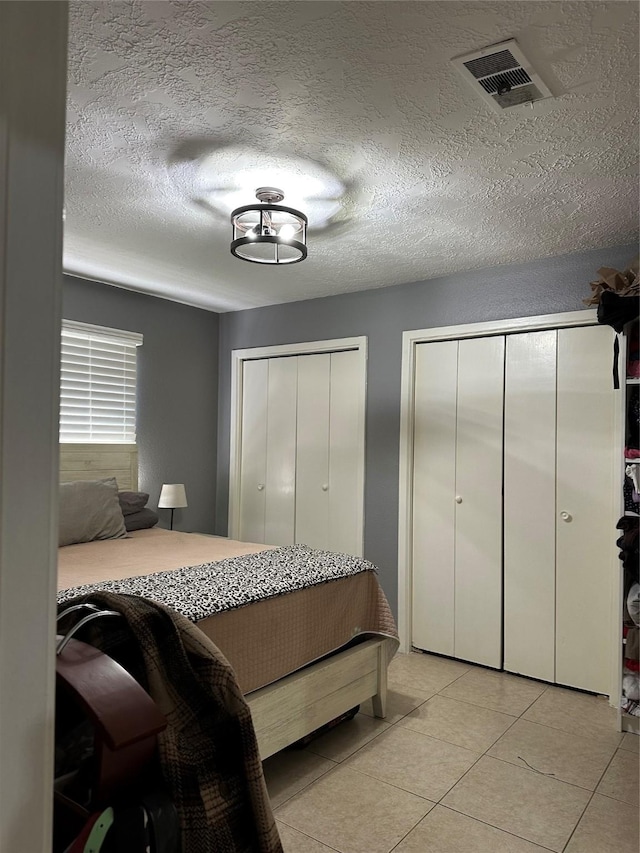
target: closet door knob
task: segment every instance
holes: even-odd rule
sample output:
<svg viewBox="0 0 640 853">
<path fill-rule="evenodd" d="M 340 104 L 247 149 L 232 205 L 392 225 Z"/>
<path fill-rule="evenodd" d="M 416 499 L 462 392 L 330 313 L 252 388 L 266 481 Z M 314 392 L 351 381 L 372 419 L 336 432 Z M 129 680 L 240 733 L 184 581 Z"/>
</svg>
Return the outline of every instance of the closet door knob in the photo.
<svg viewBox="0 0 640 853">
<path fill-rule="evenodd" d="M 322 488 L 323 491 L 328 491 L 329 487 L 330 486 L 326 483 L 324 483 L 321 488 Z"/>
<path fill-rule="evenodd" d="M 568 523 L 568 522 L 572 521 L 572 517 L 570 513 L 566 512 L 562 512 L 561 511 L 560 516 L 562 520 Z"/>
<path fill-rule="evenodd" d="M 462 498 L 462 497 L 458 495 L 458 496 L 455 497 L 455 501 L 457 504 L 461 504 L 463 499 Z"/>
<path fill-rule="evenodd" d="M 258 492 L 259 491 L 263 491 L 265 487 L 264 484 L 261 483 L 257 485 Z"/>
</svg>

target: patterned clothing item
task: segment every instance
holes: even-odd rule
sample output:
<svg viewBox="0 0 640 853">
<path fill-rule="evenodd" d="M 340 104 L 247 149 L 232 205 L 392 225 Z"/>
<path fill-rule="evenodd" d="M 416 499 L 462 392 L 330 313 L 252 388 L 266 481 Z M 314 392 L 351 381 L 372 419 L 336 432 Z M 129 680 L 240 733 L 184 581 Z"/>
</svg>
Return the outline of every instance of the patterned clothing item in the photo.
<svg viewBox="0 0 640 853">
<path fill-rule="evenodd" d="M 640 717 L 640 703 L 634 700 L 628 699 L 623 696 L 621 702 L 621 710 L 626 713 L 633 716 Z"/>
<path fill-rule="evenodd" d="M 640 504 L 635 500 L 634 495 L 636 494 L 633 483 L 630 477 L 626 476 L 624 482 L 623 490 L 624 500 L 624 510 L 625 514 L 640 514 Z"/>
<path fill-rule="evenodd" d="M 250 710 L 241 692 L 230 664 L 210 640 L 187 619 L 161 605 L 140 597 L 101 592 L 76 598 L 59 608 L 85 602 L 120 613 L 123 618 L 96 619 L 78 632 L 78 638 L 94 645 L 119 662 L 143 685 L 168 720 L 167 729 L 158 736 L 159 758 L 165 783 L 179 816 L 182 840 L 182 853 L 283 853 L 266 788 Z"/>
</svg>

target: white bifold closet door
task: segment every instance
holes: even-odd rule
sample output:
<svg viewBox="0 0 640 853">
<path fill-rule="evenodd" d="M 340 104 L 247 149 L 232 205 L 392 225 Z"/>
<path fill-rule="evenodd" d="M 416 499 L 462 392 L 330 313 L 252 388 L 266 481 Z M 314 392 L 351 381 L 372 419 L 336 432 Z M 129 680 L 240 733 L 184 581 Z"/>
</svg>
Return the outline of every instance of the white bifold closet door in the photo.
<svg viewBox="0 0 640 853">
<path fill-rule="evenodd" d="M 611 366 L 614 334 L 609 327 L 595 326 L 558 330 L 557 416 L 556 627 L 556 682 L 600 693 L 610 693 L 610 647 L 612 632 L 612 555 L 615 526 L 620 510 L 614 487 L 614 473 L 619 465 L 615 427 L 616 393 L 613 388 Z"/>
<path fill-rule="evenodd" d="M 243 366 L 239 536 L 243 540 L 278 545 L 302 543 L 315 547 L 358 555 L 362 554 L 362 467 L 364 412 L 364 392 L 357 351 L 344 351 L 332 353 L 247 360 Z"/>
<path fill-rule="evenodd" d="M 504 667 L 510 671 L 595 692 L 610 692 L 609 653 L 611 634 L 611 540 L 616 518 L 613 482 L 615 463 L 615 401 L 611 375 L 612 332 L 599 325 L 512 335 L 507 342 L 505 393 L 504 592 L 505 633 L 504 642 Z"/>
<path fill-rule="evenodd" d="M 243 366 L 241 446 L 239 539 L 243 541 L 264 543 L 265 539 L 265 498 L 267 425 L 269 364 L 267 360 L 246 361 Z"/>
<path fill-rule="evenodd" d="M 504 667 L 510 671 L 551 682 L 555 682 L 556 600 L 555 589 L 556 567 L 556 388 L 557 330 L 547 330 L 509 336 L 506 345 L 504 469 Z"/>
<path fill-rule="evenodd" d="M 239 538 L 244 541 L 284 545 L 294 543 L 296 439 L 297 359 L 282 358 L 247 361 L 243 367 L 242 444 L 240 482 L 241 506 Z"/>
<path fill-rule="evenodd" d="M 504 337 L 492 337 L 420 344 L 416 349 L 413 496 L 413 644 L 419 648 L 495 667 L 501 667 L 502 603 L 502 445 Z"/>
<path fill-rule="evenodd" d="M 268 360 L 268 389 L 266 427 L 266 473 L 264 494 L 265 512 L 264 539 L 256 540 L 276 545 L 286 545 L 294 543 L 296 460 L 296 421 L 298 366 L 296 358 L 280 358 Z"/>
</svg>

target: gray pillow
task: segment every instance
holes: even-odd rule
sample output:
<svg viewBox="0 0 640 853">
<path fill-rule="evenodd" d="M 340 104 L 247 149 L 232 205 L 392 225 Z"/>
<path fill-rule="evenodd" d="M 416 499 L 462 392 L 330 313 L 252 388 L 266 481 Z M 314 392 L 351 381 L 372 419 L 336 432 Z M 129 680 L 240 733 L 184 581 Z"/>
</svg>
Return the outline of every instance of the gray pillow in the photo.
<svg viewBox="0 0 640 853">
<path fill-rule="evenodd" d="M 59 546 L 91 541 L 126 537 L 127 533 L 118 497 L 117 483 L 115 477 L 94 481 L 77 481 L 60 484 L 59 515 Z"/>
<path fill-rule="evenodd" d="M 118 498 L 122 512 L 125 517 L 144 509 L 149 499 L 149 494 L 137 491 L 125 491 L 118 491 Z"/>
<path fill-rule="evenodd" d="M 151 528 L 155 526 L 159 520 L 158 514 L 150 508 L 145 508 L 137 512 L 125 516 L 125 522 L 126 530 L 130 532 L 132 531 Z"/>
</svg>

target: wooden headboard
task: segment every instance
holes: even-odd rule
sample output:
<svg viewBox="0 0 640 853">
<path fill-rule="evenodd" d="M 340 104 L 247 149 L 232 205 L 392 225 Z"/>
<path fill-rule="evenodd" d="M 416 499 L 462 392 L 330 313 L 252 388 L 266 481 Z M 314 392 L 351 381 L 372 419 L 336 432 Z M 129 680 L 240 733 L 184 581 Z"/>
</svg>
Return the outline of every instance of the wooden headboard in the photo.
<svg viewBox="0 0 640 853">
<path fill-rule="evenodd" d="M 60 482 L 68 482 L 76 480 L 92 480 L 116 476 L 119 490 L 138 490 L 138 459 L 137 446 L 133 444 L 60 444 Z"/>
</svg>

